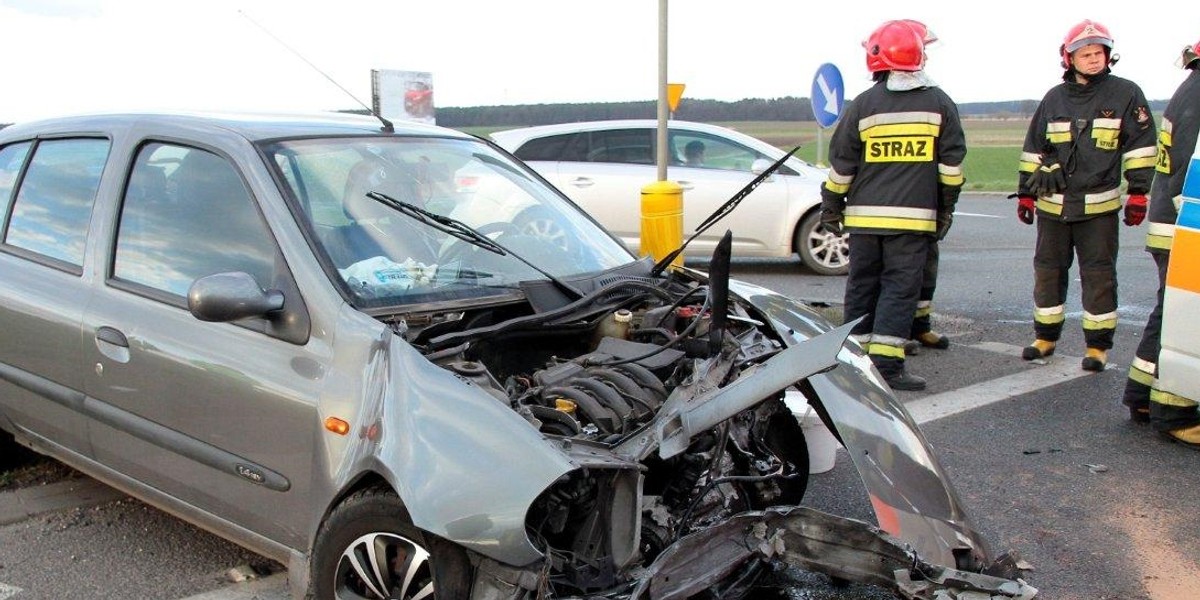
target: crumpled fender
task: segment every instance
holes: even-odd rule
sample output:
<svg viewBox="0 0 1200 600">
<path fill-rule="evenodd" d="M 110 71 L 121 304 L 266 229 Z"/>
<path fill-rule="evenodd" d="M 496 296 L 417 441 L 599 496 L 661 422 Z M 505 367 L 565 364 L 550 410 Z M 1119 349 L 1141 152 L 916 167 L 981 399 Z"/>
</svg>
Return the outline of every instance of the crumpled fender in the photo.
<svg viewBox="0 0 1200 600">
<path fill-rule="evenodd" d="M 801 387 L 810 402 L 830 419 L 826 424 L 841 441 L 863 481 L 881 530 L 911 545 L 922 558 L 930 562 L 974 572 L 990 568 L 994 558 L 968 516 L 948 478 L 920 429 L 856 342 L 849 340 L 838 355 L 838 366 L 827 372 L 811 376 Z M 730 281 L 730 290 L 770 317 L 777 332 L 791 344 L 798 344 L 831 328 L 829 321 L 807 306 L 769 290 L 742 282 Z"/>
</svg>

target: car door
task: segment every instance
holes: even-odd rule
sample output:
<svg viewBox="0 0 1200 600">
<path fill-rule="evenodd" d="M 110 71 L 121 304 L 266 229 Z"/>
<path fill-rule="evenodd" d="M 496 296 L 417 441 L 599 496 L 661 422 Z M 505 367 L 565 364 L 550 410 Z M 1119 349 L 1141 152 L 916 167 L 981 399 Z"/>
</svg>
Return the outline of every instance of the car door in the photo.
<svg viewBox="0 0 1200 600">
<path fill-rule="evenodd" d="M 83 374 L 80 368 L 80 325 L 84 308 L 90 296 L 93 282 L 83 270 L 93 210 L 111 143 L 107 138 L 63 137 L 56 139 L 18 142 L 0 149 L 0 220 L 5 226 L 0 247 L 0 418 L 7 417 L 24 436 L 82 456 L 90 455 L 83 397 Z"/>
<path fill-rule="evenodd" d="M 151 140 L 137 149 L 125 186 L 106 280 L 82 320 L 89 339 L 84 358 L 91 365 L 85 386 L 98 414 L 92 433 L 95 457 L 103 464 L 151 488 L 268 537 L 295 545 L 304 540 L 298 525 L 310 510 L 306 500 L 314 470 L 315 400 L 325 359 L 311 351 L 302 339 L 288 339 L 260 320 L 221 323 L 200 321 L 188 311 L 186 296 L 193 280 L 212 273 L 237 271 L 249 273 L 266 289 L 283 289 L 292 312 L 301 300 L 275 241 L 239 169 L 226 156 L 201 148 Z"/>
<path fill-rule="evenodd" d="M 755 178 L 754 167 L 774 160 L 733 140 L 705 132 L 670 129 L 669 137 L 671 165 L 668 170 L 668 179 L 677 181 L 683 190 L 684 214 L 684 239 L 690 237 L 698 226 Z M 774 173 L 744 198 L 734 211 L 709 228 L 689 245 L 689 254 L 710 254 L 727 229 L 733 233 L 733 256 L 785 256 L 790 254 L 791 236 L 794 224 L 789 210 L 789 182 L 786 176 Z M 703 160 L 698 164 L 687 164 L 688 147 L 703 149 Z"/>
</svg>

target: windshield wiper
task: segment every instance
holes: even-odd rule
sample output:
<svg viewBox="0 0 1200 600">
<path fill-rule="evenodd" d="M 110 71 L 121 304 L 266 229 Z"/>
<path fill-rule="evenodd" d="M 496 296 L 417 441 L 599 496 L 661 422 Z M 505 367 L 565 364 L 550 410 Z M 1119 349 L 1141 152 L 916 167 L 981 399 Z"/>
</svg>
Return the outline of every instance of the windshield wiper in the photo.
<svg viewBox="0 0 1200 600">
<path fill-rule="evenodd" d="M 403 201 L 398 200 L 380 192 L 370 191 L 365 196 L 413 219 L 468 243 L 501 256 L 511 255 L 544 276 L 565 292 L 577 299 L 582 298 L 584 294 L 560 279 L 535 265 L 521 256 L 457 219 L 437 214 Z"/>
<path fill-rule="evenodd" d="M 795 153 L 799 150 L 801 146 L 797 146 L 790 151 L 757 176 L 705 219 L 696 229 L 692 236 L 682 243 L 680 247 L 670 253 L 656 264 L 651 271 L 651 276 L 656 276 L 660 273 L 697 237 L 729 213 L 763 181 L 778 169 Z"/>
</svg>

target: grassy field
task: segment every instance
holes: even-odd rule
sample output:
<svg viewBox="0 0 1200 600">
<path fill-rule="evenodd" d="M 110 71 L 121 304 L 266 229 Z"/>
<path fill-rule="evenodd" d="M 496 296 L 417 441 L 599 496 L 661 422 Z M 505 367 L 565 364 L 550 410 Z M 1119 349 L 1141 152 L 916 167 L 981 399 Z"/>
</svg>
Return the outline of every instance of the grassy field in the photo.
<svg viewBox="0 0 1200 600">
<path fill-rule="evenodd" d="M 967 183 L 965 189 L 971 191 L 1014 192 L 1017 184 L 1017 164 L 1028 121 L 1024 119 L 967 119 L 962 122 L 967 136 L 968 152 L 963 167 Z M 778 147 L 790 150 L 797 145 L 802 145 L 797 155 L 810 162 L 816 162 L 818 135 L 816 123 L 810 122 L 765 122 L 732 122 L 719 124 L 761 139 Z M 822 142 L 827 145 L 833 129 L 823 131 Z"/>
<path fill-rule="evenodd" d="M 965 119 L 963 123 L 967 138 L 968 152 L 963 166 L 966 179 L 965 190 L 972 191 L 1014 192 L 1017 184 L 1017 164 L 1028 121 L 1024 119 Z M 819 133 L 816 122 L 745 121 L 714 123 L 752 135 L 786 151 L 800 144 L 797 156 L 810 162 L 817 161 L 818 135 L 827 146 L 832 128 Z M 477 135 L 486 135 L 503 127 L 470 127 L 462 130 Z"/>
</svg>

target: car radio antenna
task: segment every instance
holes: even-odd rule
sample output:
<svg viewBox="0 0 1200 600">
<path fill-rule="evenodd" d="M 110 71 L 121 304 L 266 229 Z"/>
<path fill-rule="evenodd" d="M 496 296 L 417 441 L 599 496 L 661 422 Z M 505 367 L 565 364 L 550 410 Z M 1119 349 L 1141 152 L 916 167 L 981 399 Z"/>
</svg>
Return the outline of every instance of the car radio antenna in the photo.
<svg viewBox="0 0 1200 600">
<path fill-rule="evenodd" d="M 328 80 L 332 84 L 349 96 L 382 123 L 384 132 L 393 133 L 394 129 L 393 123 L 379 114 L 365 103 L 310 61 L 301 54 L 248 15 L 243 11 L 239 9 L 238 12 L 245 18 L 306 64 Z"/>
</svg>

